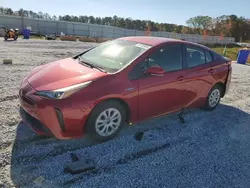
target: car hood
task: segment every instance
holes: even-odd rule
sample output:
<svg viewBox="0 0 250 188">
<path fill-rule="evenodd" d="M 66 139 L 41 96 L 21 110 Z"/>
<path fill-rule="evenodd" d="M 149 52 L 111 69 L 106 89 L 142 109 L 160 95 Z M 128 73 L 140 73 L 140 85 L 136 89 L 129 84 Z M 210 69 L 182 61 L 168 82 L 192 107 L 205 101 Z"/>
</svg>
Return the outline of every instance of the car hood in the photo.
<svg viewBox="0 0 250 188">
<path fill-rule="evenodd" d="M 47 64 L 38 67 L 34 69 L 33 70 L 26 78 L 31 86 L 36 90 L 40 91 L 43 90 L 43 91 L 48 90 L 54 90 L 81 83 L 93 80 L 104 76 L 107 75 L 107 74 L 96 69 L 93 69 L 80 64 L 79 64 L 78 60 L 76 60 L 72 58 L 66 58 L 68 59 L 64 59 Z"/>
</svg>

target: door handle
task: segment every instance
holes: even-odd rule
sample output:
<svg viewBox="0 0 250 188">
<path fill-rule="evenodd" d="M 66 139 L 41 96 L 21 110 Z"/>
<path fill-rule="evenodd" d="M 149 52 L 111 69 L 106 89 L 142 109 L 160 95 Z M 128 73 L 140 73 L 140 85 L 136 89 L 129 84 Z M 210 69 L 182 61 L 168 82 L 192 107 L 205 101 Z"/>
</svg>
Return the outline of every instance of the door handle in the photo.
<svg viewBox="0 0 250 188">
<path fill-rule="evenodd" d="M 213 73 L 214 71 L 214 69 L 212 68 L 208 70 L 209 73 Z"/>
<path fill-rule="evenodd" d="M 182 81 L 184 78 L 184 76 L 181 76 L 177 77 L 178 82 L 179 81 Z"/>
</svg>

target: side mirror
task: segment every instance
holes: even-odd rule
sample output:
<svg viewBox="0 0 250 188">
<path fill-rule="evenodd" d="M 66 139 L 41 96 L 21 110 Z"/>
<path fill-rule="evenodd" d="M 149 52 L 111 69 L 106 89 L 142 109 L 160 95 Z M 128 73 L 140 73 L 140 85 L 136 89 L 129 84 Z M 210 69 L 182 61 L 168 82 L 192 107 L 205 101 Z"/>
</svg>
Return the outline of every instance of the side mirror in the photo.
<svg viewBox="0 0 250 188">
<path fill-rule="evenodd" d="M 161 67 L 157 66 L 154 66 L 150 67 L 145 71 L 151 75 L 159 76 L 163 76 L 164 75 L 164 71 Z"/>
</svg>

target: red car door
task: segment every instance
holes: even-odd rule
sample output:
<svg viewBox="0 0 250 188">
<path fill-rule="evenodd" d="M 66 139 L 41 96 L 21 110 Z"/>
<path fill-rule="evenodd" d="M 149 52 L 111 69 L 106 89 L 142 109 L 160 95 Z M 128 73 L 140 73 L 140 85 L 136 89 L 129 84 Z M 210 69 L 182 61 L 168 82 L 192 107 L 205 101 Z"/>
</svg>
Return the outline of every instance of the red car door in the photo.
<svg viewBox="0 0 250 188">
<path fill-rule="evenodd" d="M 185 103 L 193 98 L 195 94 L 186 89 L 184 77 L 185 77 L 185 70 L 183 70 L 183 45 L 180 43 L 168 43 L 158 48 L 148 56 L 147 67 L 154 66 L 159 66 L 163 68 L 165 72 L 162 76 L 150 75 L 146 74 L 138 79 L 139 87 L 139 103 L 138 112 L 139 120 L 141 120 L 160 115 L 166 113 L 176 111 L 181 109 Z"/>
<path fill-rule="evenodd" d="M 213 62 L 212 57 L 210 52 L 198 46 L 190 44 L 185 44 L 184 46 L 185 58 L 185 69 L 186 69 L 184 77 L 184 83 L 186 87 L 190 92 L 194 93 L 193 97 L 185 101 L 184 105 L 183 103 L 184 108 L 193 107 L 199 107 L 204 104 L 208 93 L 211 88 L 216 82 L 216 80 L 213 75 L 214 71 L 213 70 Z"/>
</svg>

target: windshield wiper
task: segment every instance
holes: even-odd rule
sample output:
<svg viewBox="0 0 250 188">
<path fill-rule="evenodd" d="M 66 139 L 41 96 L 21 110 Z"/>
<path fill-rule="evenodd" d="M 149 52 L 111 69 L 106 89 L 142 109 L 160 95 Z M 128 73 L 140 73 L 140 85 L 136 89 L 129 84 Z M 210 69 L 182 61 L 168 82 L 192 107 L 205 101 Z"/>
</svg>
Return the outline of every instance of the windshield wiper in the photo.
<svg viewBox="0 0 250 188">
<path fill-rule="evenodd" d="M 93 65 L 93 67 L 103 72 L 107 73 L 107 71 L 101 67 L 96 65 Z"/>
<path fill-rule="evenodd" d="M 92 64 L 85 62 L 79 57 L 78 58 L 78 59 L 80 63 L 81 64 L 87 66 L 91 68 L 93 68 Z"/>
<path fill-rule="evenodd" d="M 81 59 L 81 57 L 78 57 L 79 62 L 84 65 L 88 66 L 88 67 L 97 69 L 103 72 L 107 73 L 108 72 L 101 67 L 97 65 L 86 62 Z"/>
</svg>

